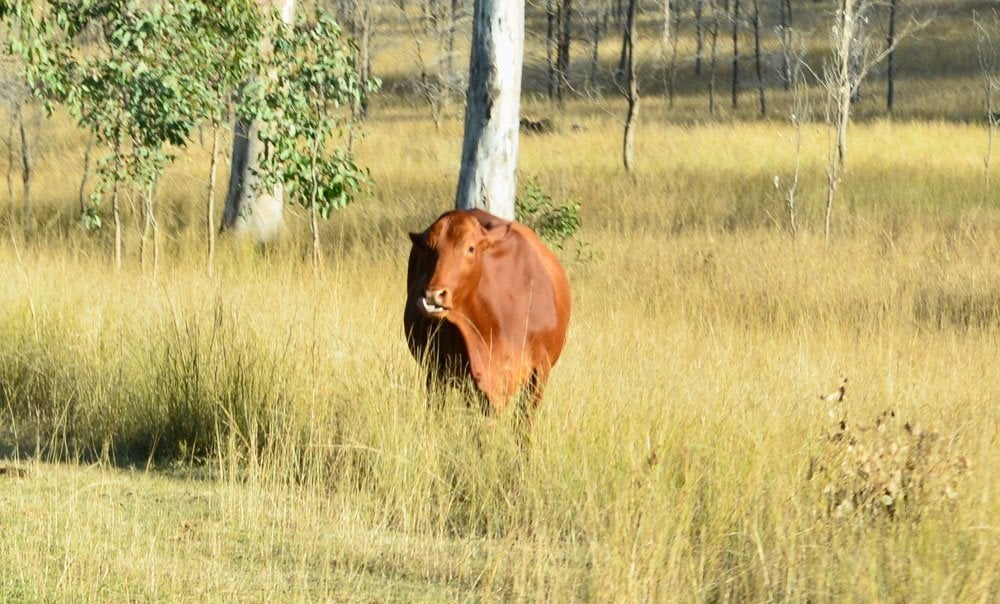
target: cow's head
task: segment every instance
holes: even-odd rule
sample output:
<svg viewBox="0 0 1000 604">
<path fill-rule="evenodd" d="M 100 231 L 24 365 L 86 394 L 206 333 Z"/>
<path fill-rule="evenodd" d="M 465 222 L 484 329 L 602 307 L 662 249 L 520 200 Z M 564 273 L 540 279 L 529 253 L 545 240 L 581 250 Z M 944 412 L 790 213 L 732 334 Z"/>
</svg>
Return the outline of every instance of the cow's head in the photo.
<svg viewBox="0 0 1000 604">
<path fill-rule="evenodd" d="M 484 224 L 471 212 L 456 210 L 443 215 L 423 233 L 409 233 L 414 249 L 421 259 L 419 272 L 411 292 L 418 310 L 429 318 L 442 319 L 453 309 L 461 308 L 477 289 L 482 274 L 484 258 L 495 244 L 509 232 L 509 223 Z"/>
</svg>

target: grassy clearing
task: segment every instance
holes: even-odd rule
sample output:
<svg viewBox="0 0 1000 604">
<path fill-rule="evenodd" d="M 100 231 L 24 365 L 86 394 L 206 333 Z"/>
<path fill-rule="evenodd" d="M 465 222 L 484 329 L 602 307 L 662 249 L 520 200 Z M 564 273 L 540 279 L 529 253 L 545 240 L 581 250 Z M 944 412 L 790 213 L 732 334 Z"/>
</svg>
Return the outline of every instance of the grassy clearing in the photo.
<svg viewBox="0 0 1000 604">
<path fill-rule="evenodd" d="M 635 178 L 623 176 L 617 162 L 618 124 L 609 116 L 581 117 L 583 130 L 523 139 L 522 169 L 555 195 L 582 201 L 585 238 L 597 254 L 589 263 L 566 256 L 574 293 L 574 315 L 566 354 L 557 367 L 526 455 L 519 454 L 510 417 L 488 423 L 454 395 L 442 411 L 426 408 L 419 371 L 405 350 L 401 332 L 406 230 L 423 226 L 449 203 L 457 170 L 459 124 L 447 121 L 439 134 L 420 116 L 401 110 L 392 120 L 373 122 L 359 152 L 379 185 L 371 197 L 325 224 L 326 268 L 317 276 L 308 268 L 299 219 L 293 216 L 286 241 L 264 255 L 227 245 L 214 280 L 203 276 L 199 221 L 205 160 L 194 150 L 164 180 L 165 261 L 157 281 L 139 269 L 135 236 L 128 237 L 127 269 L 119 277 L 110 267 L 107 234 L 89 236 L 72 227 L 76 145 L 55 126 L 41 156 L 37 237 L 0 247 L 0 432 L 9 469 L 0 492 L 0 599 L 233 599 L 590 599 L 595 600 L 848 599 L 992 600 L 1000 589 L 997 477 L 1000 381 L 994 371 L 1000 322 L 1000 215 L 982 177 L 983 132 L 969 125 L 878 122 L 854 127 L 850 176 L 835 212 L 835 237 L 827 243 L 819 235 L 825 131 L 807 129 L 801 199 L 805 232 L 795 240 L 776 225 L 785 221 L 773 177 L 787 178 L 794 153 L 786 126 L 772 123 L 683 126 L 643 124 Z M 826 487 L 863 488 L 812 470 L 850 462 L 831 438 L 844 418 L 862 444 L 873 443 L 865 429 L 887 408 L 895 411 L 896 446 L 907 446 L 903 422 L 937 432 L 936 456 L 970 461 L 952 499 L 941 494 L 946 465 L 925 464 L 909 471 L 911 490 L 893 514 L 834 513 Z M 820 402 L 842 375 L 850 377 L 844 403 Z"/>
<path fill-rule="evenodd" d="M 165 255 L 158 276 L 138 264 L 138 206 L 126 201 L 126 269 L 113 272 L 109 229 L 90 235 L 74 225 L 84 140 L 61 116 L 40 122 L 33 236 L 18 236 L 15 199 L 0 198 L 0 503 L 0 601 L 159 600 L 725 600 L 994 601 L 1000 596 L 1000 472 L 1000 376 L 1000 207 L 982 172 L 986 143 L 964 11 L 901 48 L 898 121 L 880 120 L 876 94 L 865 95 L 851 130 L 848 176 L 838 195 L 831 241 L 821 238 L 827 130 L 813 123 L 803 129 L 799 237 L 788 235 L 782 193 L 794 165 L 793 129 L 783 120 L 745 121 L 754 105 L 706 119 L 703 82 L 687 82 L 672 110 L 656 96 L 644 99 L 633 176 L 620 169 L 621 102 L 611 94 L 556 109 L 531 94 L 531 66 L 525 114 L 555 117 L 556 134 L 522 137 L 521 169 L 555 197 L 580 200 L 590 260 L 564 253 L 575 300 L 569 339 L 524 453 L 511 416 L 488 422 L 453 392 L 442 409 L 427 408 L 420 371 L 405 349 L 401 330 L 407 231 L 423 227 L 452 203 L 462 125 L 453 115 L 436 130 L 420 102 L 393 96 L 377 101 L 357 153 L 377 183 L 372 195 L 323 224 L 326 265 L 318 275 L 309 268 L 305 217 L 289 206 L 288 233 L 264 253 L 229 242 L 222 247 L 215 277 L 204 276 L 202 232 L 209 152 L 202 145 L 185 153 L 163 178 L 158 211 Z M 390 84 L 413 70 L 405 34 L 394 33 L 377 63 Z M 843 402 L 820 400 L 841 383 L 848 378 Z M 813 32 L 809 53 L 822 53 L 822 34 Z M 655 91 L 659 76 L 649 67 L 645 90 Z M 773 93 L 774 116 L 789 99 Z"/>
</svg>

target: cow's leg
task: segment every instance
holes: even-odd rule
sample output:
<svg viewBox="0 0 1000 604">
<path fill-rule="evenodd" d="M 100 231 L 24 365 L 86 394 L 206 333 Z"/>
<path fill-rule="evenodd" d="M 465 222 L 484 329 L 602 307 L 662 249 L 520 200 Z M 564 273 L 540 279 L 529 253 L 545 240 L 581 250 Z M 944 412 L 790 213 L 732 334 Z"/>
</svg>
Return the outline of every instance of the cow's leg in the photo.
<svg viewBox="0 0 1000 604">
<path fill-rule="evenodd" d="M 496 410 L 493 401 L 487 392 L 486 392 L 477 384 L 471 384 L 470 402 L 474 407 L 478 407 L 486 417 L 491 418 L 496 416 Z"/>
<path fill-rule="evenodd" d="M 528 384 L 528 409 L 529 417 L 533 418 L 534 414 L 539 406 L 544 393 L 549 375 L 549 368 L 545 367 L 541 367 L 533 370 Z"/>
<path fill-rule="evenodd" d="M 531 374 L 528 382 L 517 398 L 516 409 L 518 416 L 518 437 L 522 449 L 527 449 L 530 445 L 531 430 L 538 407 L 544 390 L 548 372 L 536 368 Z"/>
<path fill-rule="evenodd" d="M 494 371 L 488 371 L 480 373 L 473 372 L 473 381 L 475 385 L 476 401 L 480 406 L 484 414 L 488 417 L 494 417 L 498 414 L 503 411 L 507 398 L 504 393 L 503 382 L 499 379 Z"/>
</svg>

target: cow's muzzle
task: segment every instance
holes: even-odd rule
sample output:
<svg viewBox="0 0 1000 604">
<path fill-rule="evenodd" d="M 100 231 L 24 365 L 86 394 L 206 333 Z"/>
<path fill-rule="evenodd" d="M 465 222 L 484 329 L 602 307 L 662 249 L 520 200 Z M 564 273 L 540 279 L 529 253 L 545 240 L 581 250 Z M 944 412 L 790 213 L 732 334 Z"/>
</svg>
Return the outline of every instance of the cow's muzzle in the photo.
<svg viewBox="0 0 1000 604">
<path fill-rule="evenodd" d="M 451 292 L 446 288 L 432 288 L 425 291 L 425 295 L 418 300 L 418 307 L 425 316 L 437 318 L 443 317 L 451 308 Z"/>
</svg>

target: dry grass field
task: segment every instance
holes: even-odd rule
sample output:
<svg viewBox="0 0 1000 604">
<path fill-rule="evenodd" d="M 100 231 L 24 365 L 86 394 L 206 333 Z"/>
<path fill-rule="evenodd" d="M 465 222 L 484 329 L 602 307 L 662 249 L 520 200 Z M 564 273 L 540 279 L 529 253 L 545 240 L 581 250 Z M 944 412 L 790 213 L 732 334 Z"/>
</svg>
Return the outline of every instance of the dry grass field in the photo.
<svg viewBox="0 0 1000 604">
<path fill-rule="evenodd" d="M 402 332 L 407 231 L 422 228 L 452 204 L 462 125 L 453 115 L 437 130 L 420 104 L 388 96 L 377 104 L 356 152 L 375 180 L 371 194 L 324 223 L 325 267 L 316 274 L 309 265 L 306 217 L 289 207 L 287 234 L 266 252 L 224 241 L 213 278 L 205 275 L 202 238 L 208 151 L 198 146 L 185 153 L 163 179 L 160 209 L 164 254 L 157 276 L 138 262 L 138 220 L 127 212 L 126 267 L 115 274 L 108 229 L 91 235 L 74 226 L 84 137 L 60 115 L 40 125 L 34 234 L 25 241 L 8 219 L 0 249 L 0 595 L 2 601 L 441 601 L 445 600 L 654 601 L 996 601 L 1000 593 L 1000 205 L 983 177 L 986 130 L 980 122 L 919 119 L 927 105 L 915 102 L 910 119 L 866 119 L 852 125 L 849 173 L 838 196 L 830 239 L 822 237 L 827 131 L 820 123 L 804 127 L 799 192 L 801 232 L 790 236 L 781 192 L 795 165 L 794 131 L 786 120 L 700 119 L 690 110 L 673 121 L 661 98 L 645 99 L 633 176 L 620 170 L 620 100 L 574 101 L 560 112 L 538 99 L 526 98 L 526 113 L 555 116 L 557 133 L 522 137 L 521 171 L 555 197 L 580 201 L 586 255 L 563 251 L 575 301 L 569 338 L 524 450 L 512 414 L 487 420 L 452 392 L 442 409 L 428 405 L 419 369 L 406 350 Z"/>
</svg>

